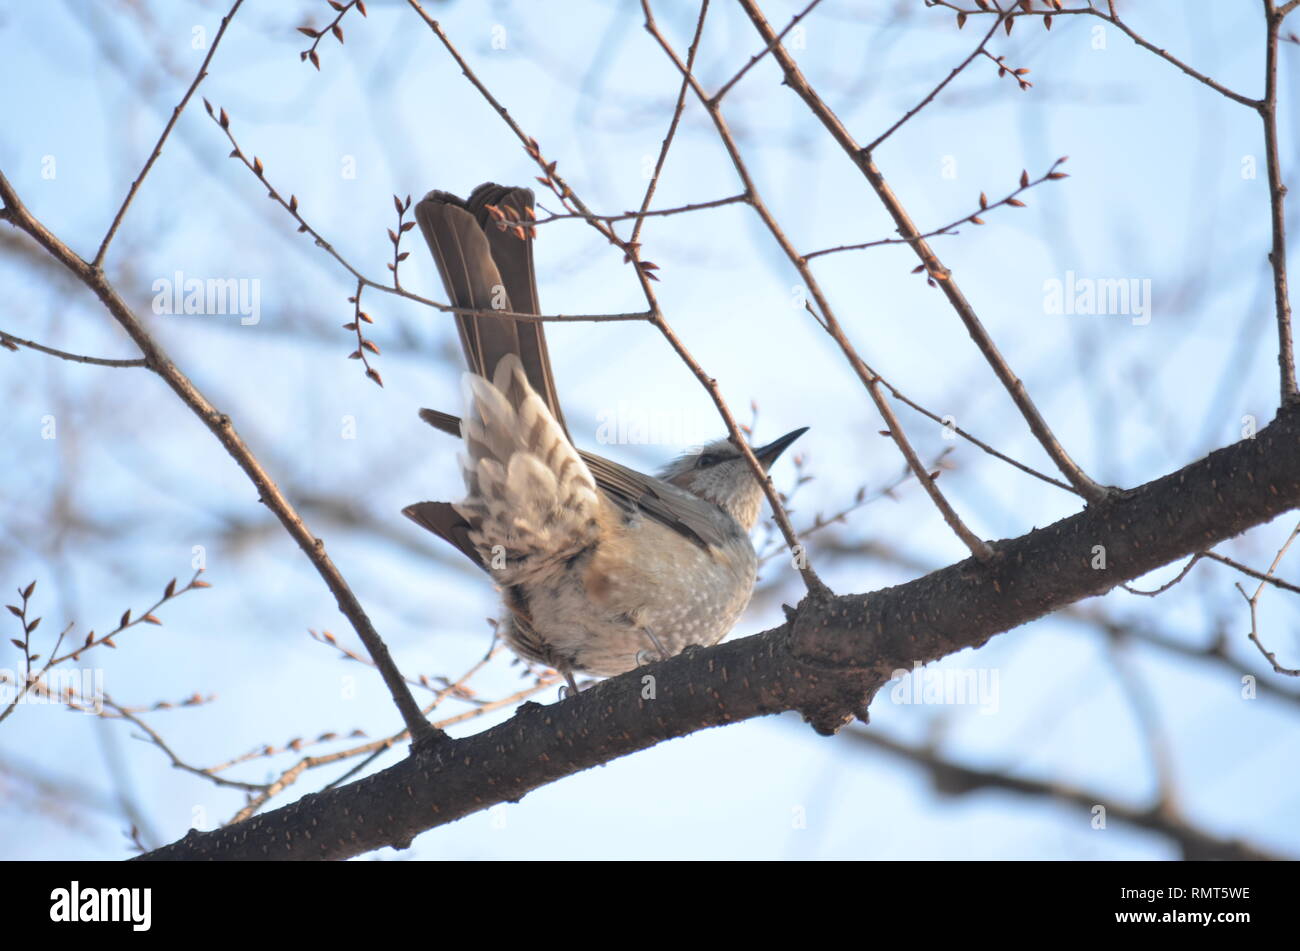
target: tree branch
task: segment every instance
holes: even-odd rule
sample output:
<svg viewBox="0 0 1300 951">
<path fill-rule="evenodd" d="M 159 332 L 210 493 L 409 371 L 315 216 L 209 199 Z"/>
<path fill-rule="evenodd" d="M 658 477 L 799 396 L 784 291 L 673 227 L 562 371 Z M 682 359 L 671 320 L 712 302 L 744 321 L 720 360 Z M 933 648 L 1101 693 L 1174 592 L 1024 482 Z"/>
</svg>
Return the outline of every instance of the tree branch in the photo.
<svg viewBox="0 0 1300 951">
<path fill-rule="evenodd" d="M 207 75 L 207 69 L 230 22 L 244 1 L 235 0 L 228 13 L 222 18 L 220 26 L 194 79 L 177 105 L 141 171 L 132 184 L 123 202 L 104 237 L 91 263 L 92 267 L 101 267 L 109 246 L 121 224 L 136 194 L 158 158 L 173 128 L 199 85 Z"/>
<path fill-rule="evenodd" d="M 516 801 L 532 789 L 677 736 L 749 718 L 797 709 L 821 733 L 832 733 L 864 710 L 894 671 L 986 643 L 991 637 L 1213 545 L 1300 505 L 1300 405 L 1287 405 L 1273 422 L 1255 435 L 1138 488 L 1124 492 L 1049 526 L 993 545 L 998 557 L 984 565 L 968 559 L 908 583 L 869 594 L 804 599 L 785 624 L 765 632 L 673 658 L 597 684 L 573 698 L 545 707 L 527 702 L 504 724 L 470 737 L 418 748 L 405 761 L 379 773 L 214 832 L 195 832 L 144 857 L 152 859 L 338 859 L 386 846 L 406 847 L 416 834 L 501 802 Z M 1106 567 L 1094 568 L 1099 548 Z"/>
<path fill-rule="evenodd" d="M 141 358 L 129 359 L 101 358 L 64 351 L 21 338 L 0 330 L 0 345 L 12 350 L 23 347 L 73 362 L 92 365 L 120 368 L 147 367 L 147 361 Z"/>
<path fill-rule="evenodd" d="M 334 595 L 341 612 L 349 619 L 377 666 L 408 729 L 418 741 L 440 736 L 423 716 L 381 638 L 342 575 L 326 553 L 323 540 L 315 536 L 235 430 L 231 417 L 219 411 L 171 360 L 108 281 L 102 269 L 83 260 L 29 212 L 5 176 L 0 171 L 0 193 L 8 220 L 36 240 L 46 251 L 92 291 L 139 348 L 150 369 L 160 377 L 213 434 L 257 489 L 260 501 L 270 509 L 307 556 Z"/>
<path fill-rule="evenodd" d="M 909 241 L 928 272 L 935 279 L 983 355 L 1005 387 L 1035 436 L 1070 483 L 1090 502 L 1100 501 L 1111 491 L 1093 481 L 1068 455 L 1044 420 L 1021 381 L 1012 371 L 948 270 L 928 245 L 867 151 L 863 150 L 830 108 L 809 85 L 791 56 L 778 41 L 772 51 L 784 72 L 785 82 L 804 102 L 864 175 L 893 219 L 900 234 Z M 753 0 L 739 0 L 761 37 L 770 41 L 776 36 Z"/>
<path fill-rule="evenodd" d="M 1267 23 L 1265 81 L 1265 95 L 1257 107 L 1263 123 L 1269 192 L 1272 245 L 1268 258 L 1273 272 L 1276 321 L 1278 329 L 1278 359 L 1280 374 L 1281 399 L 1283 403 L 1300 400 L 1295 367 L 1287 273 L 1284 200 L 1288 190 L 1282 180 L 1277 131 L 1277 108 L 1278 36 L 1284 14 L 1272 10 L 1272 0 L 1263 0 Z"/>
<path fill-rule="evenodd" d="M 658 28 L 648 0 L 641 0 L 646 28 L 690 85 L 707 111 L 757 214 L 799 274 L 817 306 L 817 311 L 808 308 L 820 325 L 838 345 L 878 410 L 892 438 L 920 484 L 930 497 L 946 523 L 977 558 L 985 561 L 991 554 L 986 544 L 968 528 L 937 487 L 934 480 L 921 464 L 891 407 L 880 389 L 882 378 L 864 362 L 847 337 L 806 260 L 796 250 L 762 199 L 718 104 L 708 98 L 700 84 Z M 792 549 L 797 545 L 785 525 L 778 519 Z M 778 43 L 773 46 L 778 54 L 784 53 Z"/>
</svg>

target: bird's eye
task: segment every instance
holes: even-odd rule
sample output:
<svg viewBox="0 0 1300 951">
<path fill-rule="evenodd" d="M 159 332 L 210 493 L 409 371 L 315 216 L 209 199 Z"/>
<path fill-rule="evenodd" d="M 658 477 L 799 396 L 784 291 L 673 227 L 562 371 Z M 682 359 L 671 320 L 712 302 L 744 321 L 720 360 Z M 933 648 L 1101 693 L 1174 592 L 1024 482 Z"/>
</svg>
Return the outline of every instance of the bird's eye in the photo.
<svg viewBox="0 0 1300 951">
<path fill-rule="evenodd" d="M 697 468 L 709 467 L 717 464 L 722 459 L 718 455 L 710 453 L 705 453 L 700 456 L 697 462 Z"/>
</svg>

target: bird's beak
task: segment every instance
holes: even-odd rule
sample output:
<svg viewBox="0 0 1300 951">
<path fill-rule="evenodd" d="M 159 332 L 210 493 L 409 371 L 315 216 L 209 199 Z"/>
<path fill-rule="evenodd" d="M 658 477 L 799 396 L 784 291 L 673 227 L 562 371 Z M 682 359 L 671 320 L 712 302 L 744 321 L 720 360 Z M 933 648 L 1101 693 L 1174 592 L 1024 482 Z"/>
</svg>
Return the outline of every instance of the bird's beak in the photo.
<svg viewBox="0 0 1300 951">
<path fill-rule="evenodd" d="M 787 434 L 766 445 L 753 450 L 755 456 L 766 469 L 796 440 L 807 431 L 809 427 L 803 427 Z"/>
</svg>

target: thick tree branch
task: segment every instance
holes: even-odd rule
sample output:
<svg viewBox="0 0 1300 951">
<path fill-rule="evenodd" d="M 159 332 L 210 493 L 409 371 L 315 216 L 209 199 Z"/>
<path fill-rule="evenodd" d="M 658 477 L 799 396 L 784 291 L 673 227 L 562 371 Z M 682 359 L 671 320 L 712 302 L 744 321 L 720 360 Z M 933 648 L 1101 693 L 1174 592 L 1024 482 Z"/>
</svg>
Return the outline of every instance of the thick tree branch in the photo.
<svg viewBox="0 0 1300 951">
<path fill-rule="evenodd" d="M 1045 528 L 992 544 L 997 557 L 983 564 L 971 558 L 902 585 L 867 594 L 805 599 L 784 626 L 681 656 L 597 684 L 576 697 L 546 707 L 526 702 L 510 721 L 471 737 L 418 748 L 404 762 L 352 784 L 329 790 L 221 830 L 191 834 L 144 857 L 154 859 L 340 859 L 389 845 L 404 847 L 419 833 L 502 802 L 516 801 L 534 788 L 677 736 L 762 715 L 797 709 L 819 732 L 831 733 L 861 713 L 894 671 L 983 644 L 994 636 L 1235 536 L 1300 505 L 1300 405 L 1287 405 L 1273 422 L 1255 435 L 1136 489 L 1126 491 Z"/>
</svg>

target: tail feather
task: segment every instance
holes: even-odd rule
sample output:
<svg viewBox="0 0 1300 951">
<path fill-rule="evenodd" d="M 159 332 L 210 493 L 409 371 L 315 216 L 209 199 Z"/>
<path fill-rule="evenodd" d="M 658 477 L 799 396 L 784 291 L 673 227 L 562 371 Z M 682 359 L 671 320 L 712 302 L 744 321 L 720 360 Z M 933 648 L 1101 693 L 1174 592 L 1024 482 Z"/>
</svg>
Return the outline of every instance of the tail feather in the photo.
<svg viewBox="0 0 1300 951">
<path fill-rule="evenodd" d="M 480 568 L 486 568 L 478 550 L 470 538 L 470 524 L 447 502 L 425 501 L 405 507 L 401 512 L 417 524 L 440 537 L 461 552 Z"/>
<path fill-rule="evenodd" d="M 534 269 L 531 229 L 524 227 L 531 218 L 534 199 L 532 190 L 484 183 L 466 201 L 446 192 L 432 191 L 415 206 L 415 217 L 426 240 L 453 306 L 483 311 L 510 310 L 521 313 L 540 314 Z M 545 401 L 563 430 L 564 424 L 551 370 L 543 323 L 500 317 L 456 314 L 456 321 L 469 370 L 488 377 L 505 354 L 519 355 L 528 380 Z M 488 206 L 510 211 L 519 225 L 502 229 L 493 219 Z"/>
</svg>

